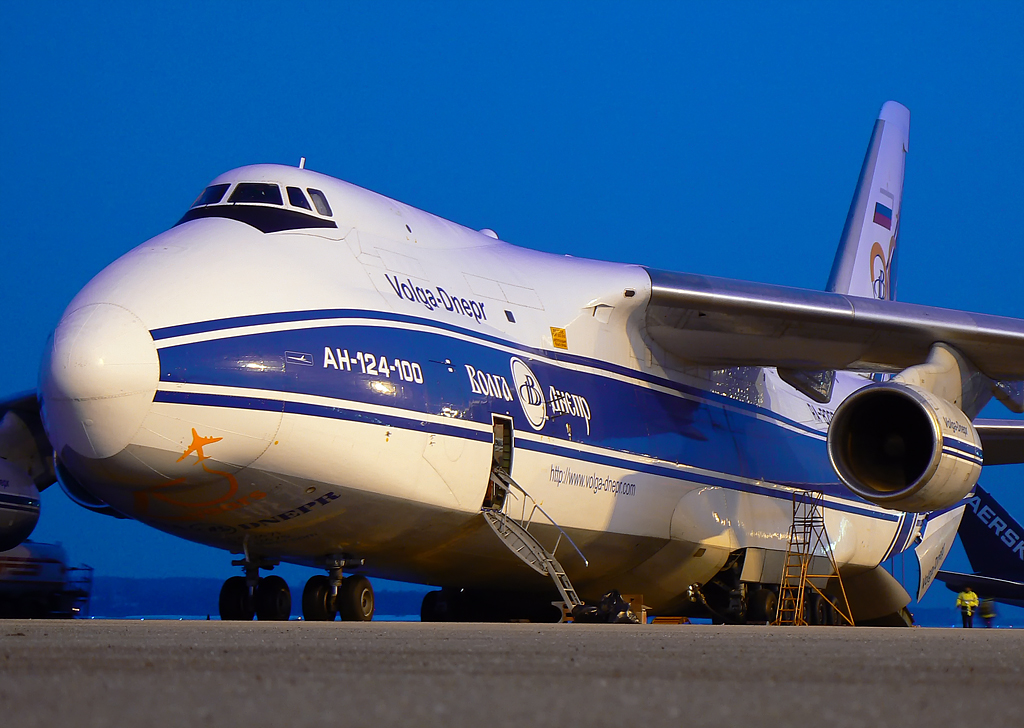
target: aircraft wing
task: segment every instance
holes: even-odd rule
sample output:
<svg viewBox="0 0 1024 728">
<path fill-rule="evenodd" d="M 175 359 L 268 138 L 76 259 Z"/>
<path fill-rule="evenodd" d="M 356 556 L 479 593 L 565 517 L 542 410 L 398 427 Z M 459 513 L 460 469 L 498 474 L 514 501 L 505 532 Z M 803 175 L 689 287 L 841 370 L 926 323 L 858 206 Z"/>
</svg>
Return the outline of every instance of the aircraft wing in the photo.
<svg viewBox="0 0 1024 728">
<path fill-rule="evenodd" d="M 994 419 L 977 419 L 973 423 L 981 438 L 984 454 L 984 465 L 995 465 L 1024 463 L 1024 420 Z"/>
<path fill-rule="evenodd" d="M 934 342 L 944 342 L 958 349 L 983 373 L 994 380 L 1024 381 L 1024 320 L 899 302 L 646 268 L 652 280 L 652 295 L 645 319 L 649 337 L 668 352 L 696 364 L 715 366 L 772 366 L 809 371 L 833 370 L 898 371 L 925 361 Z"/>
<path fill-rule="evenodd" d="M 962 590 L 965 585 L 970 585 L 980 596 L 1016 604 L 1024 604 L 1024 583 L 976 574 L 970 574 L 939 570 L 936 575 L 936 579 L 943 582 L 951 591 L 958 592 Z"/>
</svg>

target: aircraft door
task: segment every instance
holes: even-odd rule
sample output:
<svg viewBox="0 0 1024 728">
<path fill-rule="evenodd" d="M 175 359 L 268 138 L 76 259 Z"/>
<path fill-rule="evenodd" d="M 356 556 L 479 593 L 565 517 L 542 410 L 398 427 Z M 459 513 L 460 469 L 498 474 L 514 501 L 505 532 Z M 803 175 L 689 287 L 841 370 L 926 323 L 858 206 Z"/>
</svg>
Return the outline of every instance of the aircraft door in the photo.
<svg viewBox="0 0 1024 728">
<path fill-rule="evenodd" d="M 493 475 L 497 470 L 501 470 L 510 476 L 512 468 L 513 446 L 513 424 L 510 418 L 493 415 L 493 444 L 492 457 L 487 487 L 482 508 L 499 509 L 504 505 L 507 491 L 503 488 L 495 486 Z"/>
</svg>

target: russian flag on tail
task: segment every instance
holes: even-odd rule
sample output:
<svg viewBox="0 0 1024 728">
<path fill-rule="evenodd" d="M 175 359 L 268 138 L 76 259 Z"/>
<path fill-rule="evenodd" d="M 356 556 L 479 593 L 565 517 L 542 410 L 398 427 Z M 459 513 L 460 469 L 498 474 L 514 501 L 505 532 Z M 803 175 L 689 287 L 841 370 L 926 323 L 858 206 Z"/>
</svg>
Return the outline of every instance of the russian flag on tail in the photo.
<svg viewBox="0 0 1024 728">
<path fill-rule="evenodd" d="M 891 231 L 892 221 L 892 209 L 880 203 L 876 203 L 873 221 Z"/>
</svg>

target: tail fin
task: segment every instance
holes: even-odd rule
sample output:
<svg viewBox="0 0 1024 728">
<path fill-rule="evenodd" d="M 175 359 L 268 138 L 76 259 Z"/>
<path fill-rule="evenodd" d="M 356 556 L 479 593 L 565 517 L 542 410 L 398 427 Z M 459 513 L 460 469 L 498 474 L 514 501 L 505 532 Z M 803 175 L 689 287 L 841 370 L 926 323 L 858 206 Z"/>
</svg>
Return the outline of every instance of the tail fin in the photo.
<svg viewBox="0 0 1024 728">
<path fill-rule="evenodd" d="M 1024 581 L 1024 529 L 995 499 L 992 495 L 976 485 L 974 497 L 969 501 L 958 532 L 973 570 L 978 574 L 1015 581 Z"/>
<path fill-rule="evenodd" d="M 896 251 L 900 217 L 906 153 L 909 145 L 910 111 L 896 101 L 888 101 L 883 106 L 874 127 L 828 282 L 827 291 L 874 298 L 894 300 L 896 287 Z"/>
</svg>

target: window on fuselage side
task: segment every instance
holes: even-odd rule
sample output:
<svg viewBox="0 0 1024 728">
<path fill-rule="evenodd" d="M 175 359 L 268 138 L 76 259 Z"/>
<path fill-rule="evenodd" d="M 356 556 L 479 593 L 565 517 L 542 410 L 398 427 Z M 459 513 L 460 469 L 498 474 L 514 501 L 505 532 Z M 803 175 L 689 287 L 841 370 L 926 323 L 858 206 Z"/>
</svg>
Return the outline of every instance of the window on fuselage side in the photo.
<svg viewBox="0 0 1024 728">
<path fill-rule="evenodd" d="M 305 195 L 300 188 L 290 186 L 286 188 L 290 204 L 295 207 L 300 207 L 311 211 L 312 209 Z"/>
<path fill-rule="evenodd" d="M 279 185 L 271 183 L 239 183 L 229 198 L 228 203 L 263 203 L 283 206 L 283 201 Z"/>
<path fill-rule="evenodd" d="M 332 217 L 332 211 L 323 192 L 319 190 L 311 188 L 306 188 L 318 213 L 324 216 Z"/>
<path fill-rule="evenodd" d="M 230 185 L 228 184 L 219 184 L 207 187 L 197 198 L 191 207 L 195 207 L 219 203 Z"/>
</svg>

